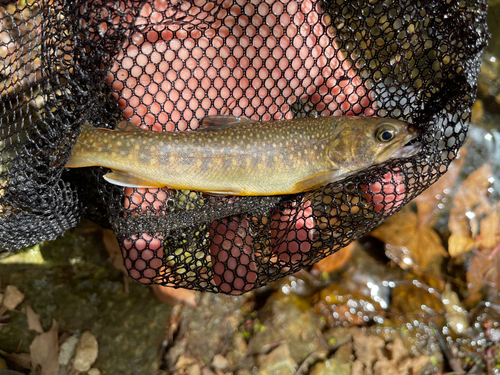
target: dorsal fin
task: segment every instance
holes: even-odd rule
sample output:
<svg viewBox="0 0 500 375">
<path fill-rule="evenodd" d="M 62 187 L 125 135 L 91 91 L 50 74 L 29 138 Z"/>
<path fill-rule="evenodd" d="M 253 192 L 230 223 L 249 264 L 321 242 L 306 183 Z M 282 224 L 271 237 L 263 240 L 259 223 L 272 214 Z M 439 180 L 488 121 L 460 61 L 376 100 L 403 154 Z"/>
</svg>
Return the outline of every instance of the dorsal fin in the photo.
<svg viewBox="0 0 500 375">
<path fill-rule="evenodd" d="M 82 126 L 82 132 L 84 131 L 88 131 L 97 130 L 97 128 L 91 125 L 86 121 Z"/>
<path fill-rule="evenodd" d="M 115 131 L 130 132 L 141 132 L 145 131 L 136 125 L 128 121 L 120 121 L 122 122 L 118 123 L 114 129 Z"/>
<path fill-rule="evenodd" d="M 256 121 L 248 119 L 244 117 L 229 116 L 219 115 L 215 115 L 213 116 L 206 116 L 201 120 L 200 127 L 199 131 L 209 131 L 222 129 L 231 127 L 236 126 L 240 126 L 246 124 L 256 123 Z"/>
</svg>

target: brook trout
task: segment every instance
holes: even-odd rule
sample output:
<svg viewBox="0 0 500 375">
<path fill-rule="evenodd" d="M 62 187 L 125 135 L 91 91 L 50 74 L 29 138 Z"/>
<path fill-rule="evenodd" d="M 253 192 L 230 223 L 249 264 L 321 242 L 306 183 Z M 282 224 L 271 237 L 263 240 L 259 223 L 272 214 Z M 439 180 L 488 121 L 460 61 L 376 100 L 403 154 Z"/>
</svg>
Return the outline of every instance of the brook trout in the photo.
<svg viewBox="0 0 500 375">
<path fill-rule="evenodd" d="M 419 134 L 416 128 L 403 122 L 389 119 L 368 117 L 318 117 L 266 122 L 259 122 L 231 116 L 212 116 L 203 119 L 203 130 L 187 132 L 160 132 L 146 131 L 128 122 L 119 123 L 115 130 L 99 129 L 85 124 L 66 165 L 70 168 L 92 166 L 101 166 L 114 170 L 103 177 L 109 182 L 122 186 L 155 188 L 167 186 L 171 188 L 201 191 L 212 194 L 233 195 L 271 195 L 292 194 L 312 190 L 394 157 L 406 157 L 416 152 L 418 145 L 405 145 Z"/>
</svg>

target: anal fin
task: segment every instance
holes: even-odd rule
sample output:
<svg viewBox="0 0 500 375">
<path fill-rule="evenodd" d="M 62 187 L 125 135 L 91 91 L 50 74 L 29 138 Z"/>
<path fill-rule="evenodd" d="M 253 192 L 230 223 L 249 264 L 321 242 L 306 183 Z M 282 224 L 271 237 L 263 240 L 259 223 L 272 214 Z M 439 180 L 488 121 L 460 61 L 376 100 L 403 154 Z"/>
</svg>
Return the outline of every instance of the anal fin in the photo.
<svg viewBox="0 0 500 375">
<path fill-rule="evenodd" d="M 335 181 L 339 179 L 340 175 L 339 170 L 330 171 L 314 175 L 302 180 L 297 182 L 291 189 L 289 193 L 293 194 L 317 189 L 327 184 Z"/>
<path fill-rule="evenodd" d="M 115 170 L 103 176 L 106 181 L 113 184 L 126 187 L 147 188 L 157 188 L 164 187 L 165 184 L 157 181 L 145 178 L 138 176 L 122 171 L 117 171 Z"/>
</svg>

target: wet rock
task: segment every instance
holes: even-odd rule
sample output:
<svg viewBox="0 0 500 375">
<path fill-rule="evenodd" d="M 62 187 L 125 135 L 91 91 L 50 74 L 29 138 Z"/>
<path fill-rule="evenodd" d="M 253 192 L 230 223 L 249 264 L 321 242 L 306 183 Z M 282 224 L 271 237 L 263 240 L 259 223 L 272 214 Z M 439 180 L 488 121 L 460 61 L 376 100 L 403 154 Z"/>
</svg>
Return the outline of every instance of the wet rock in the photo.
<svg viewBox="0 0 500 375">
<path fill-rule="evenodd" d="M 8 310 L 13 310 L 23 301 L 25 297 L 23 293 L 15 286 L 11 285 L 8 285 L 5 290 L 5 291 L 2 303 L 4 307 Z"/>
<path fill-rule="evenodd" d="M 223 349 L 229 347 L 237 331 L 240 324 L 240 310 L 244 300 L 243 298 L 224 295 L 208 294 L 203 294 L 199 301 L 199 305 L 197 310 L 185 309 L 182 314 L 180 328 L 176 336 L 175 341 L 165 356 L 164 361 L 169 371 L 175 371 L 171 367 L 174 363 L 176 368 L 179 368 L 178 364 L 182 357 L 201 358 L 205 365 L 211 365 L 211 359 L 218 354 L 224 354 Z M 201 371 L 200 365 L 197 370 Z M 238 364 L 228 364 L 229 366 Z"/>
<path fill-rule="evenodd" d="M 290 350 L 288 343 L 284 343 L 276 348 L 266 355 L 260 355 L 257 360 L 259 367 L 258 373 L 264 375 L 273 375 L 278 373 L 281 375 L 291 375 L 295 374 L 298 367 L 291 355 Z"/>
<path fill-rule="evenodd" d="M 348 363 L 343 363 L 335 359 L 329 359 L 324 361 L 317 363 L 313 366 L 309 373 L 311 375 L 351 375 L 351 365 Z"/>
<path fill-rule="evenodd" d="M 212 363 L 212 367 L 216 369 L 223 370 L 227 369 L 229 366 L 229 361 L 223 356 L 219 354 L 216 354 L 213 358 Z"/>
<path fill-rule="evenodd" d="M 225 353 L 225 357 L 229 362 L 229 363 L 233 365 L 244 366 L 247 352 L 247 344 L 245 340 L 240 332 L 236 332 L 232 339 L 231 343 L 230 343 L 228 352 Z"/>
<path fill-rule="evenodd" d="M 201 375 L 201 369 L 199 364 L 195 358 L 190 357 L 182 355 L 178 359 L 177 363 L 175 364 L 175 368 L 174 375 Z"/>
<path fill-rule="evenodd" d="M 319 319 L 314 313 L 309 304 L 303 299 L 294 295 L 286 295 L 281 292 L 277 292 L 267 300 L 265 305 L 259 312 L 257 316 L 258 320 L 254 323 L 253 332 L 248 344 L 248 351 L 251 353 L 262 353 L 262 348 L 271 345 L 275 345 L 277 341 L 281 341 L 286 342 L 292 357 L 296 362 L 300 362 L 308 355 L 319 348 L 319 343 L 317 329 L 319 323 Z"/>
<path fill-rule="evenodd" d="M 98 352 L 98 343 L 94 335 L 88 331 L 84 331 L 78 343 L 76 350 L 75 358 L 73 363 L 73 367 L 80 372 L 84 372 L 89 370 L 97 358 Z"/>
<path fill-rule="evenodd" d="M 61 344 L 59 354 L 59 364 L 62 366 L 67 366 L 75 354 L 76 350 L 79 340 L 79 334 L 74 334 L 68 338 Z"/>
<path fill-rule="evenodd" d="M 201 375 L 215 375 L 215 374 L 209 367 L 205 366 L 201 371 Z"/>
</svg>

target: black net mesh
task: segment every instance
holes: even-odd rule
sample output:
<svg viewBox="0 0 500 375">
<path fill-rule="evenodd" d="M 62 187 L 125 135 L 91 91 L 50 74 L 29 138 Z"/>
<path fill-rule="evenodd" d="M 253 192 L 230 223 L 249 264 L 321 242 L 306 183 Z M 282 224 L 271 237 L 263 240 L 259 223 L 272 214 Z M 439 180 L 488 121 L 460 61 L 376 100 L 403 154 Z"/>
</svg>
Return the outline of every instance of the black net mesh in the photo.
<svg viewBox="0 0 500 375">
<path fill-rule="evenodd" d="M 10 250 L 54 238 L 76 224 L 82 213 L 111 225 L 120 241 L 126 268 L 135 281 L 217 292 L 240 294 L 305 267 L 349 244 L 381 222 L 441 177 L 464 141 L 474 97 L 482 50 L 486 43 L 486 0 L 356 0 L 251 0 L 58 1 L 19 0 L 0 4 L 1 133 L 0 248 Z M 417 125 L 421 130 L 422 151 L 407 159 L 392 160 L 312 192 L 292 196 L 252 197 L 213 196 L 186 190 L 123 188 L 106 183 L 102 177 L 106 170 L 98 168 L 65 171 L 64 166 L 85 120 L 96 126 L 113 128 L 122 118 L 151 131 L 196 131 L 203 116 L 227 113 L 262 121 L 317 115 L 327 116 L 350 115 L 389 117 Z"/>
</svg>

